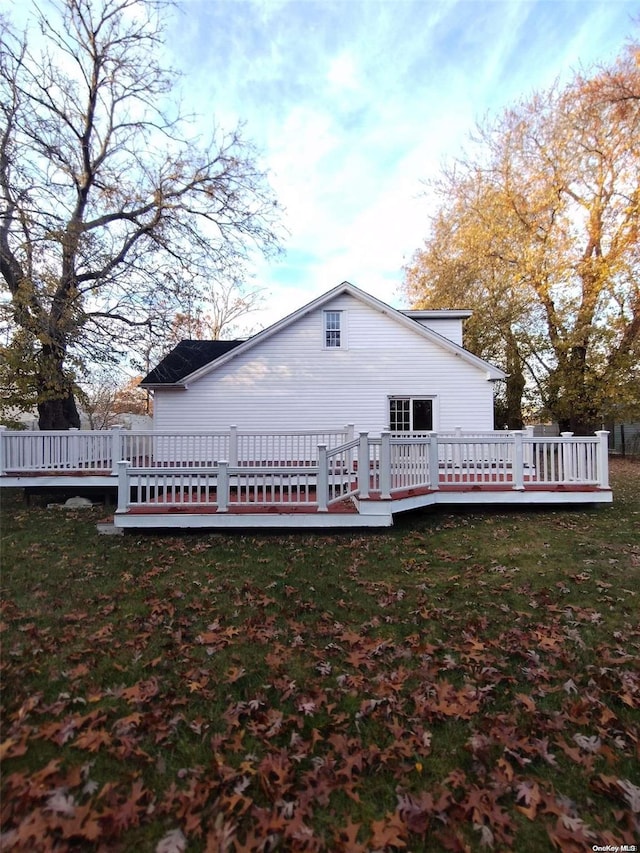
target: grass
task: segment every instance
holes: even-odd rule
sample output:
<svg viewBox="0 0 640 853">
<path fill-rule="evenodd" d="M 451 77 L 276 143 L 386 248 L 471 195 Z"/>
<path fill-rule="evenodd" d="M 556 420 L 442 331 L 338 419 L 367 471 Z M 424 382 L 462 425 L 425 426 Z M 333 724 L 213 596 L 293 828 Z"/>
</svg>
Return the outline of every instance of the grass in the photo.
<svg viewBox="0 0 640 853">
<path fill-rule="evenodd" d="M 315 851 L 591 850 L 593 845 L 637 844 L 640 826 L 640 681 L 638 670 L 640 591 L 640 465 L 612 459 L 613 507 L 415 514 L 402 517 L 390 532 L 329 535 L 231 535 L 209 534 L 98 536 L 95 528 L 105 509 L 71 510 L 25 505 L 19 492 L 2 491 L 2 833 L 0 847 L 20 851 Z"/>
</svg>

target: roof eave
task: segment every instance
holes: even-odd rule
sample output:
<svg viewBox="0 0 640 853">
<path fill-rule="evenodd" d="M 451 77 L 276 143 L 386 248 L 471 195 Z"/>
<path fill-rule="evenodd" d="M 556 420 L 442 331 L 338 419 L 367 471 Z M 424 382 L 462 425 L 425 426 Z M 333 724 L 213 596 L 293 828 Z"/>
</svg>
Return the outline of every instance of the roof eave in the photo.
<svg viewBox="0 0 640 853">
<path fill-rule="evenodd" d="M 139 387 L 140 387 L 146 390 L 151 390 L 172 388 L 184 390 L 187 386 L 185 382 L 166 383 L 161 383 L 157 382 L 155 383 L 140 383 Z"/>
<path fill-rule="evenodd" d="M 473 315 L 473 311 L 468 309 L 398 309 L 400 313 L 414 320 L 423 319 L 468 319 Z"/>
</svg>

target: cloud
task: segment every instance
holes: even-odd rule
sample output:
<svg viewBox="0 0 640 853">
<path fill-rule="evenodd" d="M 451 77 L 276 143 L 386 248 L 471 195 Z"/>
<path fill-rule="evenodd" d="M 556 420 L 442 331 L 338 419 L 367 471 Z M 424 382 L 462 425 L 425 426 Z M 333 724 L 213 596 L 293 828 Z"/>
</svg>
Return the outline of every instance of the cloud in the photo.
<svg viewBox="0 0 640 853">
<path fill-rule="evenodd" d="M 331 59 L 329 63 L 329 69 L 327 73 L 326 78 L 329 84 L 336 92 L 340 93 L 346 90 L 350 92 L 358 93 L 362 91 L 363 87 L 359 72 L 353 57 L 347 51 Z"/>
<path fill-rule="evenodd" d="M 259 271 L 276 304 L 300 296 L 300 304 L 346 278 L 390 302 L 397 303 L 402 270 L 426 233 L 430 199 L 421 198 L 423 180 L 436 174 L 443 161 L 460 153 L 476 120 L 489 110 L 494 113 L 535 88 L 543 88 L 575 69 L 577 57 L 591 55 L 622 40 L 619 15 L 613 24 L 609 5 L 596 3 L 476 2 L 398 3 L 296 3 L 278 6 L 269 36 L 278 45 L 279 73 L 271 77 L 263 103 L 265 113 L 273 107 L 271 116 L 257 117 L 267 158 L 273 170 L 274 185 L 288 212 L 287 223 L 291 232 L 288 260 Z"/>
<path fill-rule="evenodd" d="M 271 322 L 346 278 L 396 305 L 403 268 L 425 236 L 432 199 L 424 196 L 424 179 L 436 175 L 443 162 L 460 153 L 476 120 L 567 77 L 582 64 L 612 60 L 633 28 L 631 22 L 638 9 L 635 0 L 294 0 L 184 0 L 167 21 L 167 57 L 183 73 L 182 90 L 186 108 L 203 116 L 195 128 L 206 138 L 215 122 L 229 129 L 244 120 L 246 136 L 254 140 L 271 175 L 274 188 L 286 211 L 286 224 L 290 232 L 286 256 L 274 262 L 256 264 L 256 281 L 270 293 L 270 304 L 261 315 L 249 318 L 250 324 Z"/>
<path fill-rule="evenodd" d="M 205 142 L 216 125 L 229 130 L 244 121 L 244 135 L 256 143 L 277 195 L 286 210 L 285 223 L 290 233 L 284 256 L 272 262 L 256 259 L 254 286 L 263 286 L 268 297 L 263 310 L 247 317 L 246 328 L 265 326 L 345 279 L 398 306 L 402 269 L 424 238 L 435 200 L 425 192 L 425 179 L 436 176 L 443 163 L 460 154 L 477 120 L 568 77 L 581 67 L 612 60 L 634 28 L 638 0 L 180 0 L 166 18 L 166 60 L 182 72 L 181 90 L 185 109 L 201 116 L 192 126 Z M 32 11 L 29 4 L 15 4 L 10 15 L 23 27 Z"/>
</svg>

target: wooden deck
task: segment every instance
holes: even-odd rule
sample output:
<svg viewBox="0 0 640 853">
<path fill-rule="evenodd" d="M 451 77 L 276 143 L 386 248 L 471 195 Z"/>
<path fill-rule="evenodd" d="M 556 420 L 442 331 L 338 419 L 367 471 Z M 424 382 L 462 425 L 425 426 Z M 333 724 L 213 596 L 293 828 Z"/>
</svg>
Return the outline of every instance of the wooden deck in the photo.
<svg viewBox="0 0 640 853">
<path fill-rule="evenodd" d="M 328 528 L 389 527 L 397 513 L 441 505 L 512 506 L 610 503 L 606 432 L 590 437 L 534 438 L 521 433 L 472 435 L 393 435 L 384 432 L 380 437 L 336 435 L 333 447 L 320 443 L 313 455 L 310 443 L 319 436 L 305 436 L 304 456 L 300 456 L 300 436 L 284 436 L 295 441 L 286 455 L 283 441 L 278 441 L 270 457 L 264 453 L 264 439 L 256 455 L 238 455 L 235 438 L 231 446 L 233 462 L 204 462 L 202 449 L 220 446 L 221 436 L 190 436 L 160 435 L 126 438 L 114 431 L 110 451 L 102 434 L 55 435 L 50 440 L 40 434 L 17 436 L 5 434 L 0 463 L 0 485 L 36 490 L 63 490 L 67 495 L 92 489 L 118 498 L 113 524 L 120 528 Z M 126 461 L 116 461 L 124 448 Z"/>
<path fill-rule="evenodd" d="M 214 503 L 193 503 L 186 501 L 180 505 L 167 505 L 160 502 L 142 507 L 132 507 L 114 517 L 115 526 L 126 529 L 153 528 L 281 529 L 330 529 L 390 527 L 398 513 L 440 506 L 461 506 L 480 507 L 495 506 L 586 505 L 612 502 L 611 491 L 603 491 L 595 487 L 564 486 L 544 487 L 533 485 L 523 491 L 515 491 L 507 486 L 495 484 L 442 484 L 437 490 L 422 488 L 399 490 L 390 498 L 382 498 L 379 493 L 371 493 L 367 499 L 350 498 L 330 505 L 326 511 L 320 511 L 317 506 L 305 506 L 287 503 L 243 505 L 230 501 L 225 512 L 220 513 Z"/>
</svg>

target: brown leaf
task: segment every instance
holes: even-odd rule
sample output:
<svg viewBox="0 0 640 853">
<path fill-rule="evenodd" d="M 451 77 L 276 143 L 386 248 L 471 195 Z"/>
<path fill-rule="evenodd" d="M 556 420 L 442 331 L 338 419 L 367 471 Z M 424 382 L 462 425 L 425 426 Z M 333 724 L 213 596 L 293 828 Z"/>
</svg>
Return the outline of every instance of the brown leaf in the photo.
<svg viewBox="0 0 640 853">
<path fill-rule="evenodd" d="M 407 828 L 398 814 L 388 815 L 380 821 L 373 821 L 371 825 L 372 835 L 370 842 L 370 847 L 383 850 L 388 847 L 405 848 L 406 846 Z"/>
<path fill-rule="evenodd" d="M 120 693 L 121 698 L 133 702 L 143 703 L 148 701 L 159 693 L 159 686 L 157 678 L 153 677 L 145 681 L 141 681 L 128 688 L 122 689 Z"/>
<path fill-rule="evenodd" d="M 572 747 L 562 738 L 558 737 L 556 740 L 556 744 L 561 748 L 564 753 L 576 763 L 589 768 L 593 765 L 593 759 L 592 755 L 582 753 L 580 749 Z"/>
<path fill-rule="evenodd" d="M 497 767 L 500 772 L 504 775 L 504 779 L 509 783 L 514 779 L 514 773 L 512 765 L 504 758 L 500 758 L 497 762 Z M 497 774 L 498 778 L 501 777 Z"/>
<path fill-rule="evenodd" d="M 25 754 L 27 750 L 26 739 L 26 735 L 19 741 L 11 737 L 8 738 L 0 744 L 0 761 L 4 761 L 6 759 L 20 756 Z"/>
<path fill-rule="evenodd" d="M 133 784 L 130 792 L 126 800 L 118 806 L 114 808 L 111 817 L 115 827 L 119 830 L 124 830 L 132 826 L 137 826 L 142 816 L 146 811 L 146 806 L 143 801 L 147 799 L 148 793 L 144 788 L 141 780 L 137 779 Z"/>
<path fill-rule="evenodd" d="M 35 693 L 28 697 L 24 703 L 11 718 L 20 724 L 28 715 L 32 711 L 36 708 L 42 698 L 42 693 Z"/>
<path fill-rule="evenodd" d="M 524 803 L 524 806 L 518 806 L 518 810 L 530 820 L 534 820 L 536 818 L 538 807 L 542 800 L 542 798 L 538 784 L 535 781 L 521 780 L 516 787 L 516 801 Z"/>
<path fill-rule="evenodd" d="M 245 675 L 246 675 L 246 669 L 241 666 L 231 666 L 227 671 L 224 679 L 225 683 L 235 683 Z"/>
<path fill-rule="evenodd" d="M 398 795 L 398 800 L 397 813 L 406 826 L 409 832 L 414 834 L 423 835 L 428 829 L 430 818 L 434 811 L 434 804 L 433 799 L 430 793 L 423 791 L 416 795 L 409 794 L 404 794 Z"/>
<path fill-rule="evenodd" d="M 268 754 L 261 762 L 258 768 L 258 777 L 265 793 L 275 798 L 283 795 L 291 786 L 293 770 L 289 757 L 283 749 L 280 753 Z"/>
<path fill-rule="evenodd" d="M 72 680 L 76 680 L 85 676 L 89 674 L 90 670 L 86 664 L 82 663 L 79 664 L 67 673 L 68 677 Z"/>
<path fill-rule="evenodd" d="M 109 746 L 112 742 L 112 738 L 110 734 L 102 728 L 97 730 L 90 730 L 79 735 L 72 744 L 75 748 L 86 749 L 91 752 L 95 752 L 103 746 Z"/>
<path fill-rule="evenodd" d="M 532 713 L 536 711 L 536 706 L 535 702 L 531 697 L 526 695 L 527 694 L 518 693 L 515 698 L 530 712 Z"/>
</svg>

